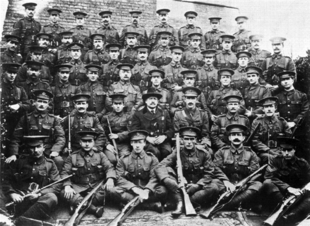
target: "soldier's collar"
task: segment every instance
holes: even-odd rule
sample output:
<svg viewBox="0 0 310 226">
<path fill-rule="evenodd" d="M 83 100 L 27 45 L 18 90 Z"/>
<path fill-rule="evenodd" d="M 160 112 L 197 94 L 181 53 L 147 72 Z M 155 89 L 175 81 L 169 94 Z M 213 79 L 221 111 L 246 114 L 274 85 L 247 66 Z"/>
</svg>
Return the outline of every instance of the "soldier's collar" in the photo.
<svg viewBox="0 0 310 226">
<path fill-rule="evenodd" d="M 214 68 L 212 64 L 210 65 L 208 65 L 204 64 L 203 68 L 207 71 L 212 71 Z"/>
<path fill-rule="evenodd" d="M 122 111 L 118 113 L 114 111 L 113 111 L 111 115 L 113 116 L 117 116 L 121 117 L 124 113 L 123 109 Z"/>
<path fill-rule="evenodd" d="M 84 30 L 84 26 L 83 25 L 79 25 L 75 27 L 79 30 Z"/>
<path fill-rule="evenodd" d="M 242 144 L 242 146 L 238 148 L 232 145 L 234 144 L 231 144 L 231 145 L 231 150 L 233 154 L 234 154 L 238 153 L 239 154 L 244 150 L 244 146 Z"/>
<path fill-rule="evenodd" d="M 111 60 L 110 63 L 111 64 L 117 65 L 119 62 L 120 61 L 113 59 L 115 60 Z"/>
<path fill-rule="evenodd" d="M 32 17 L 27 17 L 29 16 L 25 17 L 28 21 L 34 21 L 34 18 Z"/>
<path fill-rule="evenodd" d="M 223 86 L 222 83 L 219 89 L 219 90 L 230 89 L 231 88 L 230 84 L 226 86 Z"/>
<path fill-rule="evenodd" d="M 222 52 L 226 54 L 230 54 L 229 55 L 233 52 L 230 50 L 223 50 Z"/>
<path fill-rule="evenodd" d="M 280 54 L 275 54 L 275 52 L 272 56 L 273 59 L 276 59 L 274 58 L 280 59 L 282 56 L 281 52 Z"/>
<path fill-rule="evenodd" d="M 40 117 L 38 116 L 45 117 L 47 115 L 47 111 L 39 111 L 36 109 L 33 114 L 35 117 Z"/>
<path fill-rule="evenodd" d="M 167 45 L 166 47 L 165 47 L 161 45 L 159 48 L 159 50 L 163 51 L 167 51 L 170 50 Z"/>
<path fill-rule="evenodd" d="M 171 61 L 171 63 L 170 63 L 172 67 L 178 67 L 176 68 L 181 67 L 181 63 L 179 62 Z"/>
<path fill-rule="evenodd" d="M 187 150 L 184 146 L 183 150 L 183 154 L 184 152 L 185 156 L 190 157 L 194 156 L 194 155 L 196 151 L 196 147 L 195 146 L 193 150 Z"/>
<path fill-rule="evenodd" d="M 293 93 L 295 90 L 294 86 L 292 89 L 288 91 L 284 90 L 283 94 L 284 92 L 284 95 L 287 95 Z"/>
<path fill-rule="evenodd" d="M 265 119 L 266 121 L 275 122 L 277 118 L 277 116 L 275 114 L 270 117 L 268 117 L 265 113 Z"/>
<path fill-rule="evenodd" d="M 238 69 L 239 72 L 246 72 L 246 67 L 243 67 L 239 66 Z"/>
<path fill-rule="evenodd" d="M 28 77 L 26 81 L 27 85 L 28 84 L 32 83 L 36 85 L 38 83 L 41 81 L 39 77 L 38 79 L 38 77 L 34 80 L 29 77 Z"/>
<path fill-rule="evenodd" d="M 132 150 L 132 154 L 131 154 L 134 159 L 138 159 L 138 158 L 142 159 L 146 153 L 144 152 L 146 151 L 142 150 L 141 153 L 138 154 L 133 151 Z"/>
<path fill-rule="evenodd" d="M 72 59 L 71 61 L 71 64 L 75 65 L 73 64 L 80 64 L 78 65 L 82 64 L 82 62 L 80 58 L 76 59 Z"/>
<path fill-rule="evenodd" d="M 18 54 L 17 53 L 16 51 L 9 50 L 11 49 L 6 49 L 6 51 L 4 52 L 6 52 L 10 55 L 14 56 Z"/>
<path fill-rule="evenodd" d="M 37 158 L 33 158 L 33 164 L 36 165 L 40 165 L 45 159 L 46 158 L 42 155 L 41 157 Z"/>
<path fill-rule="evenodd" d="M 211 30 L 210 32 L 214 34 L 214 33 L 218 33 L 221 32 L 217 29 L 215 30 Z"/>
<path fill-rule="evenodd" d="M 228 111 L 226 117 L 229 119 L 235 118 L 236 119 L 240 118 L 239 117 L 239 115 L 237 111 L 235 114 L 232 114 L 229 112 Z"/>
<path fill-rule="evenodd" d="M 197 109 L 198 111 L 197 107 L 194 107 L 193 110 L 189 110 L 189 108 L 185 107 L 184 110 L 187 114 L 196 113 Z M 195 125 L 191 125 L 189 126 L 193 126 Z"/>
<path fill-rule="evenodd" d="M 138 64 L 141 66 L 141 65 L 145 65 L 143 66 L 147 65 L 148 61 L 147 60 L 143 61 L 139 60 Z"/>
<path fill-rule="evenodd" d="M 286 160 L 283 156 L 282 160 L 283 166 L 285 163 L 286 167 L 288 164 L 295 164 L 295 163 L 297 160 L 296 156 L 293 156 L 292 159 L 288 160 Z"/>
<path fill-rule="evenodd" d="M 199 47 L 197 48 L 189 47 L 191 48 L 189 48 L 192 53 L 200 53 L 201 51 Z"/>
<path fill-rule="evenodd" d="M 89 151 L 89 152 L 82 150 L 81 149 L 81 154 L 83 157 L 88 156 L 86 155 L 93 156 L 94 155 L 94 151 L 92 150 Z"/>
<path fill-rule="evenodd" d="M 60 88 L 64 87 L 68 87 L 69 85 L 69 81 L 65 82 L 65 83 L 60 80 L 59 85 Z"/>
<path fill-rule="evenodd" d="M 87 86 L 91 87 L 89 86 L 94 86 L 98 84 L 99 84 L 98 78 L 95 82 L 93 82 L 89 80 L 86 82 Z"/>
<path fill-rule="evenodd" d="M 111 25 L 110 24 L 108 25 L 103 25 L 102 28 L 105 29 L 111 29 Z"/>
<path fill-rule="evenodd" d="M 56 23 L 51 22 L 50 25 L 53 27 L 58 27 L 59 25 L 56 21 Z"/>
<path fill-rule="evenodd" d="M 167 28 L 169 26 L 168 23 L 161 23 L 160 22 L 159 27 Z"/>
<path fill-rule="evenodd" d="M 126 50 L 129 49 L 135 49 L 133 48 L 137 46 L 138 45 L 131 46 L 128 45 L 126 48 Z"/>
<path fill-rule="evenodd" d="M 192 23 L 191 25 L 189 24 L 188 24 L 187 23 L 186 28 L 195 28 L 195 27 Z"/>
<path fill-rule="evenodd" d="M 253 85 L 251 84 L 249 87 L 249 89 L 252 89 L 257 87 L 261 85 L 258 83 L 257 83 Z"/>
<path fill-rule="evenodd" d="M 121 85 L 130 85 L 131 84 L 130 81 L 128 81 L 126 82 L 121 80 L 119 81 Z"/>
<path fill-rule="evenodd" d="M 157 91 L 160 92 L 163 90 L 161 86 L 157 87 L 156 88 L 153 84 L 152 87 L 153 88 Z"/>
</svg>

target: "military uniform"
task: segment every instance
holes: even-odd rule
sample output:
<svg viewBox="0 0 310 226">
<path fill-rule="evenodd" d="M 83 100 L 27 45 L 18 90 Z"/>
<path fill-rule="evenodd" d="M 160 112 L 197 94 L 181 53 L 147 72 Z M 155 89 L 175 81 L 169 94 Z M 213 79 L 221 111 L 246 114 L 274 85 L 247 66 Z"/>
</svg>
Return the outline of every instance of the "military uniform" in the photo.
<svg viewBox="0 0 310 226">
<path fill-rule="evenodd" d="M 239 66 L 234 72 L 233 77 L 232 75 L 231 86 L 234 87 L 236 89 L 238 89 L 244 96 L 245 89 L 249 87 L 250 85 L 249 81 L 247 79 L 246 68 L 244 67 Z"/>
<path fill-rule="evenodd" d="M 136 64 L 138 60 L 137 57 L 137 49 L 135 47 L 137 46 L 131 46 L 127 45 L 123 50 L 122 48 L 121 55 L 121 59 L 122 63 L 129 63 L 134 65 Z"/>
<path fill-rule="evenodd" d="M 225 68 L 229 68 L 234 69 L 237 67 L 237 58 L 235 54 L 231 51 L 222 50 L 217 54 L 215 56 L 215 60 L 214 64 L 217 69 Z"/>
<path fill-rule="evenodd" d="M 182 46 L 185 50 L 188 46 L 189 47 L 188 43 L 189 41 L 189 37 L 187 36 L 191 33 L 201 33 L 199 34 L 203 35 L 202 29 L 199 26 L 191 25 L 188 24 L 182 27 L 178 30 L 178 34 L 180 46 Z M 206 44 L 205 39 L 202 35 L 201 45 L 201 49 L 206 49 Z"/>
<path fill-rule="evenodd" d="M 154 91 L 155 92 L 160 93 L 162 96 L 159 101 L 159 105 L 162 109 L 166 109 L 168 112 L 170 108 L 170 104 L 172 99 L 170 91 L 162 87 L 156 87 L 152 86 L 148 89 L 153 89 Z M 142 94 L 146 94 L 148 91 L 149 90 L 144 90 Z"/>
<path fill-rule="evenodd" d="M 65 28 L 57 23 L 49 23 L 51 24 L 44 25 L 41 30 L 41 33 L 46 33 L 52 35 L 51 46 L 51 47 L 56 48 L 61 44 L 61 39 L 59 34 L 65 31 Z"/>
<path fill-rule="evenodd" d="M 249 48 L 250 46 L 250 40 L 249 38 L 251 34 L 251 31 L 247 30 L 241 30 L 243 31 L 239 31 L 233 34 L 235 37 L 233 47 L 234 51 L 237 52 L 243 51 Z"/>
<path fill-rule="evenodd" d="M 153 65 L 159 68 L 163 67 L 171 62 L 172 58 L 171 57 L 171 51 L 168 46 L 166 47 L 160 46 L 155 50 L 153 50 L 150 54 L 148 58 L 148 61 Z"/>
<path fill-rule="evenodd" d="M 79 25 L 75 27 L 70 29 L 71 32 L 73 32 L 73 40 L 76 42 L 82 43 L 85 47 L 85 50 L 91 49 L 92 46 L 90 37 L 91 35 L 91 30 L 85 26 Z"/>
<path fill-rule="evenodd" d="M 53 80 L 53 78 L 50 72 L 50 70 L 47 66 L 43 65 L 43 62 L 38 62 L 41 63 L 42 63 L 42 65 L 40 69 L 40 73 L 39 77 L 42 82 L 46 82 L 50 84 L 52 84 Z M 29 75 L 27 74 L 28 66 L 29 65 L 23 65 L 18 72 L 16 79 L 16 81 L 19 85 L 20 84 L 29 80 Z"/>
<path fill-rule="evenodd" d="M 63 63 L 67 63 L 71 60 L 70 49 L 69 49 L 67 44 L 62 44 L 57 48 L 56 59 L 56 63 L 59 64 Z"/>
<path fill-rule="evenodd" d="M 194 48 L 190 46 L 187 50 L 183 53 L 181 61 L 182 65 L 186 68 L 192 69 L 196 69 L 195 70 L 202 67 L 204 63 L 203 60 L 203 55 L 201 54 L 201 50 L 198 48 Z"/>
<path fill-rule="evenodd" d="M 269 51 L 260 49 L 249 48 L 248 51 L 252 56 L 249 61 L 249 64 L 253 63 L 255 65 L 259 67 L 262 67 L 263 62 L 267 59 L 265 58 L 271 57 L 271 53 Z"/>
<path fill-rule="evenodd" d="M 21 64 L 23 62 L 22 57 L 21 55 L 14 51 L 11 51 L 7 49 L 1 53 L 1 61 L 2 65 L 4 63 L 17 63 Z"/>
<path fill-rule="evenodd" d="M 102 66 L 110 61 L 110 57 L 108 53 L 103 49 L 99 50 L 95 49 L 87 51 L 84 57 L 84 63 L 87 64 L 96 64 Z"/>
<path fill-rule="evenodd" d="M 95 33 L 99 33 L 104 35 L 106 38 L 106 43 L 110 44 L 113 43 L 119 43 L 120 41 L 120 40 L 119 36 L 118 31 L 114 26 L 110 25 L 106 26 L 102 26 L 98 28 L 97 28 Z"/>
<path fill-rule="evenodd" d="M 73 65 L 72 66 L 70 74 L 69 81 L 72 85 L 78 86 L 85 83 L 87 81 L 85 65 L 82 61 L 81 59 L 76 59 L 78 60 L 72 59 L 71 59 L 69 63 L 69 64 Z"/>
<path fill-rule="evenodd" d="M 149 36 L 149 44 L 151 45 L 152 49 L 156 49 L 155 48 L 158 44 L 158 38 L 159 40 L 158 33 L 162 31 L 167 31 L 171 33 L 172 35 L 171 40 L 170 38 L 169 46 L 179 45 L 179 42 L 177 30 L 172 27 L 171 25 L 167 24 L 161 24 L 154 26 L 151 30 Z"/>
<path fill-rule="evenodd" d="M 30 78 L 29 77 L 26 81 L 22 82 L 19 83 L 19 86 L 23 87 L 30 101 L 35 99 L 35 97 L 33 93 L 34 90 L 51 90 L 50 84 L 47 82 L 40 79 L 36 79 L 34 80 Z"/>
<path fill-rule="evenodd" d="M 213 90 L 218 89 L 220 85 L 217 78 L 218 76 L 218 70 L 212 65 L 209 66 L 209 65 L 204 64 L 198 71 L 197 69 L 198 75 L 198 82 L 201 83 L 199 86 L 207 98 L 212 89 Z"/>
<path fill-rule="evenodd" d="M 138 85 L 142 92 L 146 90 L 150 85 L 150 79 L 151 77 L 149 73 L 151 70 L 156 69 L 156 67 L 152 65 L 147 61 L 141 62 L 143 61 L 138 61 L 132 70 L 133 76 L 132 74 L 131 81 L 133 85 Z"/>
<path fill-rule="evenodd" d="M 165 78 L 164 87 L 168 89 L 168 90 L 172 90 L 175 85 L 182 86 L 183 84 L 183 75 L 180 73 L 184 70 L 185 70 L 182 66 L 180 62 L 176 62 L 172 61 L 167 65 L 163 67 L 163 71 L 165 72 Z"/>
<path fill-rule="evenodd" d="M 138 38 L 137 36 L 138 42 L 138 44 L 143 45 L 149 44 L 148 43 L 148 38 L 147 33 L 145 27 L 139 24 L 135 25 L 136 24 L 130 24 L 128 25 L 127 25 L 123 28 L 120 39 L 120 42 L 122 46 L 126 46 L 125 41 L 125 33 L 128 32 L 135 32 L 139 33 Z"/>
<path fill-rule="evenodd" d="M 220 40 L 220 36 L 226 33 L 224 31 L 216 30 L 217 31 L 212 30 L 207 32 L 206 32 L 204 36 L 206 49 L 213 49 L 220 50 L 222 49 Z"/>
<path fill-rule="evenodd" d="M 103 85 L 109 86 L 113 84 L 113 83 L 118 81 L 119 79 L 119 69 L 115 67 L 120 63 L 119 60 L 112 60 L 106 64 L 103 65 L 103 75 L 100 79 L 101 82 L 102 80 Z"/>
</svg>

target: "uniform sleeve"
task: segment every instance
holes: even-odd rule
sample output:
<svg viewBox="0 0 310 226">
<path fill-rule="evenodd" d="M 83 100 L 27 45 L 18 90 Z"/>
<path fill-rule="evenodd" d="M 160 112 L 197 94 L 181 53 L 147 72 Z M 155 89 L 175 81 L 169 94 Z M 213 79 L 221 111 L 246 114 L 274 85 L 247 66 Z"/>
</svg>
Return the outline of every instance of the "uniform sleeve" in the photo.
<svg viewBox="0 0 310 226">
<path fill-rule="evenodd" d="M 89 50 L 85 55 L 83 61 L 84 64 L 89 64 L 90 63 L 90 59 L 89 54 L 90 56 Z"/>
<path fill-rule="evenodd" d="M 22 36 L 22 24 L 21 20 L 17 21 L 13 26 L 13 30 L 12 34 L 13 34 L 22 38 L 25 38 L 23 37 Z"/>
<path fill-rule="evenodd" d="M 60 173 L 60 177 L 63 178 L 64 178 L 72 174 L 72 159 L 73 155 L 69 156 L 65 159 L 64 165 Z M 67 180 L 63 182 L 63 188 L 67 186 L 72 186 L 71 178 L 67 179 Z"/>
<path fill-rule="evenodd" d="M 225 146 L 226 144 L 219 138 L 220 132 L 220 120 L 218 117 L 215 122 L 213 124 L 211 128 L 211 139 L 212 143 L 216 148 L 217 150 Z"/>
<path fill-rule="evenodd" d="M 259 164 L 259 159 L 257 155 L 252 151 L 251 150 L 252 155 L 250 160 L 249 167 L 250 174 L 254 172 L 259 169 L 260 165 Z"/>
<path fill-rule="evenodd" d="M 55 163 L 52 160 L 51 162 L 51 167 L 49 173 L 49 178 L 51 183 L 55 182 L 61 179 L 60 175 Z M 51 193 L 57 193 L 61 190 L 62 184 L 63 183 L 59 183 L 52 186 L 41 191 L 40 193 L 44 195 L 44 194 Z"/>
<path fill-rule="evenodd" d="M 152 29 L 151 30 L 149 36 L 149 41 L 148 42 L 151 46 L 152 48 L 154 44 L 155 44 L 156 38 L 155 32 L 154 28 Z"/>
<path fill-rule="evenodd" d="M 175 168 L 176 164 L 177 157 L 176 154 L 176 150 L 173 151 L 173 152 L 164 159 L 155 167 L 154 172 L 156 176 L 157 176 L 160 181 L 162 181 L 166 178 L 170 176 L 170 172 L 169 167 L 171 169 Z"/>
<path fill-rule="evenodd" d="M 223 159 L 224 161 L 223 150 L 221 149 L 217 151 L 214 156 L 214 162 L 215 166 L 220 167 L 218 168 L 222 169 L 224 165 L 224 163 Z"/>
<path fill-rule="evenodd" d="M 52 152 L 61 152 L 64 147 L 66 142 L 65 133 L 62 126 L 61 127 L 60 121 L 56 118 L 55 117 L 54 132 L 54 144 L 52 148 L 51 149 Z"/>
<path fill-rule="evenodd" d="M 138 111 L 136 111 L 133 115 L 132 117 L 131 124 L 129 127 L 130 132 L 131 131 L 135 130 L 139 130 L 141 127 L 141 122 L 140 118 L 141 119 L 140 115 Z"/>
<path fill-rule="evenodd" d="M 174 125 L 174 131 L 179 131 L 180 127 L 180 117 L 178 113 L 179 112 L 175 112 L 173 121 Z"/>
<path fill-rule="evenodd" d="M 122 188 L 126 190 L 126 191 L 130 190 L 135 187 L 138 187 L 135 184 L 128 180 L 127 180 L 126 176 L 128 172 L 127 173 L 125 165 L 124 161 L 124 158 L 123 158 L 119 160 L 116 167 L 117 185 L 117 186 Z"/>
<path fill-rule="evenodd" d="M 123 142 L 128 140 L 129 128 L 132 118 L 131 115 L 127 115 L 126 117 L 126 121 L 125 121 L 127 129 L 127 130 L 120 132 L 117 134 L 118 136 L 119 141 Z"/>
<path fill-rule="evenodd" d="M 294 119 L 294 122 L 297 123 L 297 122 L 301 117 L 303 120 L 306 114 L 309 110 L 309 104 L 308 99 L 306 94 L 302 93 L 301 100 L 301 111 L 299 115 Z"/>
<path fill-rule="evenodd" d="M 209 120 L 208 116 L 206 112 L 202 112 L 202 139 L 201 144 L 206 144 L 210 147 L 211 147 L 211 143 L 209 125 Z"/>
<path fill-rule="evenodd" d="M 10 156 L 14 155 L 18 155 L 19 153 L 19 146 L 21 142 L 21 140 L 24 134 L 24 131 L 25 123 L 28 123 L 24 120 L 27 120 L 24 115 L 19 121 L 12 135 L 11 141 L 9 145 L 9 154 Z"/>
<path fill-rule="evenodd" d="M 98 117 L 95 114 L 94 119 L 94 123 L 93 128 L 95 128 L 96 132 L 99 133 L 99 134 L 96 140 L 95 145 L 97 147 L 98 151 L 103 151 L 103 150 L 105 147 L 107 143 L 107 138 L 106 136 L 103 128 L 99 121 Z"/>
<path fill-rule="evenodd" d="M 206 153 L 204 157 L 203 168 L 203 175 L 201 179 L 197 182 L 197 184 L 203 186 L 211 182 L 212 180 L 215 167 L 211 159 L 211 155 Z"/>
<path fill-rule="evenodd" d="M 154 170 L 155 168 L 158 164 L 159 163 L 157 158 L 154 155 L 152 158 L 152 161 L 150 173 L 150 177 L 149 181 L 145 187 L 146 188 L 153 192 L 155 191 L 155 187 L 159 184 L 159 181 L 155 174 Z"/>
<path fill-rule="evenodd" d="M 101 165 L 102 165 L 106 175 L 106 179 L 113 178 L 111 179 L 116 179 L 116 173 L 114 167 L 110 162 L 104 153 L 101 152 L 100 154 L 101 158 Z"/>
<path fill-rule="evenodd" d="M 284 118 L 282 122 L 283 122 L 283 131 L 286 137 L 291 137 L 292 135 L 292 131 L 287 122 Z"/>
<path fill-rule="evenodd" d="M 172 139 L 174 135 L 173 123 L 172 122 L 169 112 L 166 110 L 164 110 L 165 120 L 166 118 L 165 124 L 166 132 L 165 130 L 165 135 L 166 135 L 168 139 Z"/>
<path fill-rule="evenodd" d="M 19 161 L 19 158 L 18 160 L 9 164 L 5 163 L 3 164 L 2 162 L 0 163 L 4 165 L 0 166 L 3 167 L 3 171 L 1 171 L 2 177 L 1 186 L 2 184 L 2 190 L 4 194 L 4 195 L 8 196 L 8 195 L 13 193 L 17 193 L 17 191 L 13 188 L 12 183 L 13 183 L 15 179 L 15 175 L 19 175 L 17 174 L 15 174 L 15 168 L 17 168 L 17 165 Z"/>
<path fill-rule="evenodd" d="M 253 148 L 256 153 L 263 153 L 269 151 L 270 149 L 267 145 L 263 143 L 264 136 L 266 136 L 265 132 L 264 134 L 263 124 L 262 123 L 259 129 L 256 133 L 253 138 L 252 143 Z M 251 132 L 252 134 L 254 130 L 260 121 L 256 119 L 255 119 L 252 124 Z"/>
<path fill-rule="evenodd" d="M 28 111 L 29 111 L 31 107 L 29 101 L 28 102 L 28 97 L 24 89 L 25 88 L 20 87 L 21 93 L 21 99 L 19 103 L 18 103 L 20 106 L 20 108 L 23 112 Z"/>
<path fill-rule="evenodd" d="M 136 99 L 135 102 L 134 108 L 137 110 L 139 106 L 143 105 L 142 96 L 140 88 L 137 86 L 133 87 L 136 89 L 137 93 Z"/>
</svg>

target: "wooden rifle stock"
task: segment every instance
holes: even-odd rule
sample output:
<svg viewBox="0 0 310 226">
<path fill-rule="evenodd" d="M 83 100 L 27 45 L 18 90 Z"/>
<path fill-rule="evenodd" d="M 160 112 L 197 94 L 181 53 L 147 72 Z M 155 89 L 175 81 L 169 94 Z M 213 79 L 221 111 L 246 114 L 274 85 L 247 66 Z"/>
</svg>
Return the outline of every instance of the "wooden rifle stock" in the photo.
<svg viewBox="0 0 310 226">
<path fill-rule="evenodd" d="M 118 150 L 117 145 L 115 139 L 111 139 L 115 150 L 115 154 L 114 152 L 117 162 L 118 160 Z M 108 126 L 110 133 L 111 134 L 112 134 L 112 130 L 110 124 L 108 116 L 107 115 L 107 120 Z"/>
<path fill-rule="evenodd" d="M 251 141 L 252 141 L 252 140 L 254 136 L 257 132 L 258 131 L 260 126 L 261 126 L 261 123 L 259 122 L 253 131 L 249 136 L 244 143 L 244 146 L 249 146 Z"/>
<path fill-rule="evenodd" d="M 69 111 L 68 118 L 68 153 L 70 156 L 71 150 L 71 116 Z"/>
</svg>

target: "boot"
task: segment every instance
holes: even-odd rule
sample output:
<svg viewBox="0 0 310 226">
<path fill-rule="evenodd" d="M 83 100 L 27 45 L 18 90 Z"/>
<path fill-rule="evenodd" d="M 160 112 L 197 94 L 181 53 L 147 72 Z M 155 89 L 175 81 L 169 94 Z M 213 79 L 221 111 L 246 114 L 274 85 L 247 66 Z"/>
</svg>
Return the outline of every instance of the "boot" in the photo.
<svg viewBox="0 0 310 226">
<path fill-rule="evenodd" d="M 92 203 L 87 210 L 88 215 L 89 214 L 92 214 L 96 216 L 97 218 L 101 218 L 103 214 L 104 210 L 104 208 L 102 207 L 95 207 Z"/>
<path fill-rule="evenodd" d="M 178 190 L 174 195 L 174 199 L 176 203 L 176 209 L 171 213 L 172 217 L 176 218 L 180 216 L 183 212 L 183 201 L 180 191 Z"/>
<path fill-rule="evenodd" d="M 245 202 L 249 202 L 257 192 L 253 190 L 247 190 L 242 193 L 238 195 L 225 206 L 224 210 L 228 210 L 237 209 Z"/>
<path fill-rule="evenodd" d="M 153 203 L 149 203 L 149 209 L 155 211 L 159 213 L 163 213 L 164 212 L 163 207 L 160 202 L 151 202 Z"/>
<path fill-rule="evenodd" d="M 30 207 L 22 216 L 26 218 L 41 219 L 47 219 L 51 217 L 47 214 L 48 209 L 47 211 L 46 205 L 40 203 L 36 203 Z"/>
</svg>

